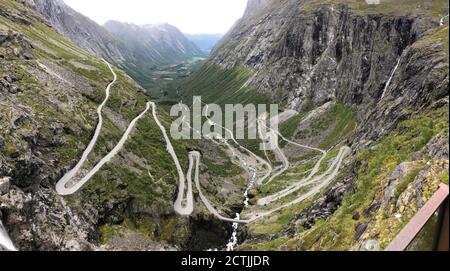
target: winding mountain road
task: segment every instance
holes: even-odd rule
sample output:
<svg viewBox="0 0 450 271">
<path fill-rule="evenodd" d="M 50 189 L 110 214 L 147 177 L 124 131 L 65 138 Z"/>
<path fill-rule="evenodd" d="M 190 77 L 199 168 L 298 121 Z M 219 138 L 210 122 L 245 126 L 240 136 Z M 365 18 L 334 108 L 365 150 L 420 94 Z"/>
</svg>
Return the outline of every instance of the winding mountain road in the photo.
<svg viewBox="0 0 450 271">
<path fill-rule="evenodd" d="M 279 207 L 263 213 L 255 214 L 248 219 L 248 221 L 252 222 L 257 220 L 263 217 L 265 217 L 284 209 L 300 203 L 308 199 L 317 194 L 331 182 L 338 174 L 342 163 L 346 156 L 351 153 L 351 149 L 348 147 L 342 147 L 339 154 L 336 158 L 334 164 L 328 171 L 329 171 L 334 167 L 333 172 L 323 179 L 323 181 L 318 185 L 305 194 L 290 202 Z"/>
<path fill-rule="evenodd" d="M 88 146 L 85 150 L 81 158 L 75 167 L 64 175 L 59 181 L 56 186 L 56 191 L 61 195 L 69 195 L 75 193 L 81 186 L 75 189 L 77 190 L 66 188 L 67 184 L 71 181 L 80 170 L 89 156 L 96 144 L 102 128 L 103 124 L 103 119 L 102 112 L 103 108 L 106 104 L 110 96 L 110 91 L 111 87 L 115 84 L 117 80 L 117 76 L 109 63 L 104 60 L 105 64 L 106 63 L 113 75 L 113 81 L 109 84 L 105 90 L 105 98 L 98 108 L 97 107 L 98 123 L 94 135 L 90 142 Z"/>
<path fill-rule="evenodd" d="M 94 135 L 90 143 L 84 152 L 82 157 L 76 166 L 59 180 L 56 186 L 57 193 L 64 196 L 71 195 L 77 192 L 107 163 L 119 153 L 125 144 L 134 128 L 138 120 L 144 117 L 150 108 L 150 105 L 154 107 L 154 103 L 148 102 L 144 111 L 134 119 L 131 122 L 117 145 L 104 157 L 95 165 L 93 169 L 88 172 L 87 174 L 74 184 L 68 187 L 68 185 L 78 173 L 84 164 L 87 158 L 95 146 L 101 131 L 103 123 L 102 110 L 108 100 L 110 93 L 110 89 L 117 79 L 117 77 L 110 64 L 105 61 L 114 76 L 114 80 L 106 87 L 106 97 L 102 104 L 98 107 L 97 112 L 99 117 L 99 121 Z"/>
<path fill-rule="evenodd" d="M 320 187 L 323 182 L 327 182 L 331 179 L 334 179 L 337 175 L 338 171 L 341 166 L 342 161 L 351 151 L 349 147 L 342 147 L 339 153 L 335 159 L 334 159 L 332 164 L 325 173 L 319 176 L 312 178 L 317 172 L 311 172 L 309 176 L 299 181 L 285 189 L 275 194 L 262 199 L 258 200 L 258 205 L 263 206 L 270 204 L 288 196 L 294 193 L 302 188 L 307 186 L 316 182 L 320 182 L 321 183 L 310 191 L 315 191 L 320 192 L 321 187 L 318 191 L 316 187 Z M 319 166 L 320 169 L 320 163 Z"/>
<path fill-rule="evenodd" d="M 86 174 L 83 178 L 71 187 L 67 187 L 67 183 L 72 179 L 64 179 L 63 181 L 59 181 L 56 188 L 57 192 L 61 195 L 71 195 L 75 193 L 85 185 L 101 168 L 119 153 L 127 141 L 129 136 L 133 130 L 138 120 L 139 120 L 146 114 L 150 107 L 151 102 L 146 104 L 146 109 L 137 117 L 131 122 L 124 134 L 118 143 L 105 157 L 101 159 L 99 163 L 95 165 L 93 169 Z"/>
<path fill-rule="evenodd" d="M 284 153 L 281 149 L 278 142 L 278 137 L 275 132 L 271 129 L 268 136 L 271 142 L 272 146 L 276 146 L 275 147 L 274 153 L 275 151 L 278 155 L 278 158 L 282 161 L 283 165 L 281 169 L 271 176 L 270 179 L 264 184 L 268 184 L 270 183 L 275 179 L 285 173 L 290 167 L 290 163 L 288 159 Z M 267 152 L 267 149 L 265 145 L 264 148 L 264 152 Z"/>
<path fill-rule="evenodd" d="M 226 222 L 243 224 L 241 223 L 248 223 L 248 220 L 233 219 L 222 216 L 213 206 L 209 201 L 202 191 L 200 182 L 199 177 L 199 172 L 200 160 L 201 156 L 199 152 L 194 151 L 189 154 L 189 157 L 190 161 L 188 175 L 190 176 L 192 172 L 192 168 L 195 159 L 195 177 L 194 175 L 196 187 L 198 191 L 200 198 L 205 206 L 208 210 L 211 213 L 219 219 Z"/>
<path fill-rule="evenodd" d="M 264 122 L 265 120 L 261 118 L 258 121 L 260 125 L 265 127 L 265 128 L 270 130 L 272 134 L 276 134 L 288 143 L 299 147 L 315 151 L 320 152 L 323 154 L 321 159 L 317 162 L 315 166 L 312 170 L 310 174 L 307 178 L 309 179 L 313 177 L 319 171 L 321 163 L 325 158 L 327 154 L 327 152 L 323 150 L 316 148 L 308 146 L 306 146 L 290 140 L 283 136 L 280 132 L 267 127 L 265 123 Z M 282 163 L 284 164 L 284 168 L 279 172 L 273 175 L 265 185 L 269 184 L 271 182 L 277 177 L 281 176 L 282 174 L 288 170 L 290 165 L 288 160 L 281 149 L 279 147 L 278 141 L 278 137 L 271 136 L 272 141 L 273 140 L 277 140 L 276 141 L 271 143 L 276 145 L 279 152 L 283 153 L 283 158 L 284 156 L 286 160 Z"/>
<path fill-rule="evenodd" d="M 259 184 L 263 183 L 265 179 L 269 178 L 273 171 L 272 165 L 265 160 L 254 153 L 240 144 L 235 138 L 233 132 L 225 127 L 216 123 L 207 116 L 206 115 L 207 120 L 213 125 L 223 129 L 225 132 L 229 134 L 231 139 L 239 148 L 252 156 L 267 168 L 267 172 L 266 175 L 261 178 L 258 182 L 258 184 Z M 207 112 L 208 106 L 209 105 L 204 103 L 205 105 L 205 112 Z"/>
<path fill-rule="evenodd" d="M 103 125 L 102 110 L 109 98 L 110 94 L 110 89 L 116 81 L 117 77 L 110 64 L 105 61 L 114 76 L 114 80 L 108 85 L 105 91 L 106 95 L 104 100 L 97 109 L 97 113 L 99 117 L 99 121 L 92 139 L 76 166 L 66 174 L 61 179 L 56 186 L 56 191 L 61 195 L 70 195 L 75 193 L 81 189 L 102 167 L 118 154 L 125 144 L 138 121 L 152 108 L 152 115 L 154 120 L 161 131 L 166 144 L 166 149 L 174 162 L 179 179 L 178 194 L 174 204 L 174 209 L 179 215 L 188 216 L 192 214 L 194 210 L 194 206 L 193 183 L 194 183 L 198 191 L 200 198 L 207 209 L 220 220 L 232 223 L 249 223 L 300 202 L 316 194 L 336 176 L 343 160 L 350 151 L 348 147 L 343 147 L 335 159 L 333 163 L 323 175 L 313 178 L 319 170 L 322 162 L 326 156 L 327 152 L 319 149 L 301 145 L 287 139 L 277 131 L 270 129 L 271 136 L 270 140 L 277 140 L 276 146 L 278 146 L 278 139 L 277 135 L 281 137 L 290 144 L 324 153 L 323 156 L 312 170 L 308 177 L 286 189 L 259 201 L 259 205 L 265 205 L 271 203 L 287 196 L 307 185 L 323 179 L 320 183 L 308 192 L 295 200 L 287 204 L 269 211 L 252 215 L 249 219 L 235 219 L 224 217 L 217 210 L 203 193 L 200 182 L 200 166 L 201 154 L 196 151 L 189 152 L 189 167 L 185 176 L 183 169 L 173 146 L 165 128 L 160 121 L 157 112 L 155 102 L 148 102 L 144 111 L 132 120 L 119 142 L 96 166 L 77 182 L 69 187 L 68 186 L 83 166 L 96 144 Z M 230 150 L 237 156 L 241 162 L 241 167 L 248 171 L 253 171 L 251 183 L 262 184 L 264 180 L 270 177 L 273 173 L 273 169 L 271 164 L 237 142 L 232 131 L 214 122 L 208 118 L 210 123 L 223 129 L 230 134 L 232 140 L 239 149 L 253 157 L 255 161 L 250 163 L 235 153 L 234 148 L 224 139 L 217 135 L 217 139 L 222 139 Z M 267 168 L 267 172 L 263 178 L 256 180 L 256 169 L 249 165 L 256 162 L 255 167 L 259 163 L 263 165 L 263 168 Z M 282 150 L 278 147 L 280 152 L 285 158 L 283 170 L 275 175 L 284 173 L 289 167 L 289 162 Z M 194 180 L 191 179 L 194 173 Z M 214 142 L 214 140 L 211 135 L 209 135 Z"/>
<path fill-rule="evenodd" d="M 219 213 L 215 207 L 210 202 L 207 197 L 203 194 L 199 178 L 199 166 L 201 157 L 200 153 L 196 151 L 189 153 L 188 185 L 191 186 L 191 180 L 192 170 L 194 162 L 196 168 L 194 177 L 197 190 L 202 201 L 208 210 L 210 212 L 220 220 L 233 223 L 244 224 L 250 223 L 301 202 L 317 194 L 333 180 L 337 175 L 344 159 L 352 150 L 348 147 L 342 147 L 331 165 L 325 173 L 320 176 L 313 178 L 318 172 L 323 161 L 327 155 L 326 151 L 316 148 L 302 145 L 287 139 L 279 132 L 269 128 L 261 123 L 264 126 L 272 132 L 278 134 L 284 140 L 291 144 L 304 148 L 320 152 L 324 154 L 311 171 L 309 176 L 286 189 L 259 201 L 257 205 L 266 205 L 272 203 L 288 196 L 299 190 L 301 188 L 314 183 L 318 181 L 318 184 L 305 194 L 290 202 L 272 210 L 251 215 L 248 219 L 234 219 L 225 217 Z M 232 132 L 208 119 L 211 123 L 220 127 L 230 133 L 232 140 L 234 136 Z M 244 161 L 241 165 L 245 170 L 248 163 Z M 224 140 L 226 144 L 231 150 L 237 156 L 232 147 Z M 252 153 L 252 152 L 242 146 L 240 147 L 247 152 Z M 207 135 L 207 137 L 214 141 L 212 135 Z M 188 123 L 189 127 L 196 132 L 192 127 Z M 240 144 L 234 140 L 233 141 L 238 145 Z"/>
<path fill-rule="evenodd" d="M 165 128 L 161 123 L 157 115 L 155 103 L 152 102 L 152 114 L 155 121 L 162 133 L 166 144 L 166 149 L 171 156 L 175 164 L 179 178 L 179 184 L 178 195 L 174 205 L 174 208 L 177 213 L 181 215 L 187 216 L 192 214 L 194 210 L 194 202 L 193 195 L 191 174 L 189 174 L 192 170 L 192 163 L 190 166 L 188 174 L 188 178 L 187 181 L 176 153 Z M 185 195 L 186 181 L 188 182 L 188 188 L 187 195 Z"/>
</svg>

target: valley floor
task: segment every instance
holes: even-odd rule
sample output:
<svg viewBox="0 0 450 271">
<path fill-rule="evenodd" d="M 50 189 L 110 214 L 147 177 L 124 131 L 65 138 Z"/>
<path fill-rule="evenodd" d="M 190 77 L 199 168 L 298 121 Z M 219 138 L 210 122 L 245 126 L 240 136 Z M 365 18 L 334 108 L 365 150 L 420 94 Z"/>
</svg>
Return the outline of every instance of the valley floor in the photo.
<svg viewBox="0 0 450 271">
<path fill-rule="evenodd" d="M 110 89 L 118 79 L 110 65 L 106 62 L 114 76 L 113 82 L 109 84 L 106 90 L 106 96 L 103 102 L 98 108 L 99 121 L 93 138 L 78 164 L 61 179 L 57 184 L 56 189 L 59 194 L 64 196 L 71 195 L 79 191 L 101 168 L 105 164 L 118 154 L 129 137 L 131 132 L 137 121 L 145 115 L 152 106 L 153 118 L 160 128 L 166 143 L 167 149 L 173 160 L 179 176 L 179 188 L 178 197 L 174 205 L 175 211 L 181 215 L 190 215 L 194 212 L 193 196 L 192 173 L 194 160 L 196 161 L 195 172 L 195 183 L 201 199 L 205 205 L 207 209 L 219 219 L 227 222 L 236 223 L 249 223 L 263 218 L 290 206 L 301 203 L 318 193 L 332 180 L 336 177 L 338 173 L 345 156 L 349 154 L 350 148 L 343 146 L 326 172 L 319 176 L 314 176 L 318 173 L 324 159 L 329 152 L 322 150 L 302 145 L 289 140 L 277 131 L 271 130 L 271 137 L 276 141 L 271 143 L 278 145 L 278 135 L 290 144 L 296 145 L 302 148 L 310 149 L 321 152 L 323 154 L 322 158 L 318 161 L 308 177 L 299 180 L 292 183 L 291 186 L 275 194 L 259 200 L 257 205 L 266 207 L 273 203 L 278 201 L 295 193 L 302 188 L 310 186 L 308 193 L 302 194 L 294 200 L 283 205 L 270 210 L 247 214 L 248 218 L 244 219 L 237 219 L 227 218 L 221 215 L 212 205 L 201 191 L 199 176 L 200 152 L 189 152 L 189 169 L 186 175 L 183 172 L 180 162 L 164 127 L 159 120 L 156 111 L 156 104 L 152 102 L 147 103 L 146 109 L 137 117 L 131 122 L 122 138 L 109 154 L 108 154 L 89 172 L 83 177 L 76 181 L 73 180 L 77 175 L 94 147 L 96 143 L 101 130 L 103 122 L 102 117 L 102 109 L 109 97 Z M 226 140 L 218 138 L 214 135 L 206 135 L 213 141 L 218 140 L 229 148 L 232 152 L 239 156 L 240 161 L 239 166 L 243 167 L 244 170 L 248 170 L 250 163 L 254 169 L 266 167 L 267 172 L 263 178 L 257 181 L 258 184 L 263 185 L 265 180 L 272 175 L 272 168 L 269 163 L 257 155 L 241 145 L 235 140 L 232 132 L 223 127 L 220 127 L 230 133 L 232 140 L 238 147 L 234 149 Z M 244 150 L 249 156 L 256 158 L 252 160 L 245 160 L 243 153 L 237 154 L 240 150 Z M 282 175 L 289 167 L 289 161 L 287 161 L 287 168 L 276 173 L 275 177 Z M 260 121 L 261 125 L 267 128 L 261 119 Z M 277 146 L 278 151 L 283 154 L 283 151 Z M 187 198 L 184 197 L 187 189 Z M 188 202 L 183 206 L 184 201 Z M 248 183 L 253 183 L 250 179 Z M 186 190 L 186 180 L 188 184 Z M 267 183 L 274 179 L 272 178 Z"/>
<path fill-rule="evenodd" d="M 116 74 L 110 65 L 106 63 L 114 78 L 105 90 L 105 98 L 96 110 L 99 120 L 93 136 L 78 163 L 56 183 L 56 191 L 62 196 L 67 196 L 75 194 L 80 190 L 98 173 L 100 169 L 118 154 L 128 140 L 133 140 L 132 133 L 137 122 L 152 108 L 152 117 L 161 131 L 168 153 L 172 158 L 178 174 L 178 195 L 174 205 L 175 212 L 183 216 L 190 216 L 194 211 L 194 200 L 193 187 L 194 183 L 200 198 L 208 211 L 218 219 L 226 222 L 235 224 L 233 233 L 234 243 L 229 249 L 234 249 L 237 244 L 237 224 L 248 224 L 263 219 L 291 206 L 302 203 L 317 194 L 331 182 L 338 174 L 344 160 L 351 150 L 345 146 L 341 146 L 339 151 L 332 157 L 328 157 L 330 153 L 321 149 L 300 144 L 288 139 L 278 131 L 270 130 L 271 144 L 276 145 L 276 153 L 282 156 L 284 167 L 274 169 L 274 165 L 254 152 L 245 147 L 236 140 L 232 132 L 223 127 L 219 127 L 231 135 L 231 142 L 213 134 L 206 135 L 204 140 L 209 140 L 215 144 L 228 150 L 226 153 L 232 158 L 234 163 L 250 174 L 243 197 L 246 205 L 242 214 L 237 214 L 235 219 L 227 217 L 220 212 L 202 191 L 200 167 L 201 161 L 201 154 L 197 151 L 189 151 L 189 163 L 188 172 L 184 174 L 181 163 L 164 126 L 159 119 L 156 108 L 156 104 L 148 101 L 145 110 L 131 121 L 118 143 L 87 173 L 80 173 L 88 157 L 96 146 L 98 139 L 103 128 L 103 108 L 110 97 L 110 89 L 114 87 L 118 79 Z M 249 194 L 251 189 L 257 189 L 278 182 L 277 178 L 284 176 L 287 171 L 297 167 L 290 163 L 284 152 L 280 147 L 279 137 L 288 144 L 310 151 L 320 153 L 321 157 L 303 178 L 293 178 L 287 187 L 266 195 L 258 200 L 256 205 L 249 205 Z M 3 245 L 10 249 L 14 246 L 6 235 L 2 234 Z M 267 128 L 265 119 L 258 119 L 261 134 L 262 127 Z M 296 114 L 287 114 L 290 116 L 282 119 L 285 123 Z M 296 162 L 302 164 L 311 158 L 307 158 Z M 215 126 L 219 125 L 208 119 Z M 266 158 L 268 152 L 265 148 Z"/>
</svg>

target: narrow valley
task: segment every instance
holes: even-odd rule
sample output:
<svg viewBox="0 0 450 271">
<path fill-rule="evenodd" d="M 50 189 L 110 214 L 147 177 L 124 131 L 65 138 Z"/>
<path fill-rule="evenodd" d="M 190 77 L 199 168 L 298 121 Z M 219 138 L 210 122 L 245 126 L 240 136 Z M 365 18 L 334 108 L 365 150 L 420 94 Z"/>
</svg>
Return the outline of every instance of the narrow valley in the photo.
<svg viewBox="0 0 450 271">
<path fill-rule="evenodd" d="M 448 2 L 443 0 L 246 0 L 241 17 L 226 34 L 185 34 L 172 24 L 143 24 L 110 20 L 103 24 L 97 23 L 60 0 L 0 0 L 0 251 L 178 251 L 385 251 L 441 188 L 447 188 L 448 199 L 449 141 L 449 42 Z M 437 211 L 406 250 L 436 250 L 435 234 L 442 221 Z M 233 108 L 231 125 L 222 123 L 229 108 Z M 234 118 L 240 105 L 243 109 L 242 119 Z M 189 137 L 177 139 L 174 132 L 184 132 Z M 275 115 L 266 105 L 277 105 Z"/>
</svg>

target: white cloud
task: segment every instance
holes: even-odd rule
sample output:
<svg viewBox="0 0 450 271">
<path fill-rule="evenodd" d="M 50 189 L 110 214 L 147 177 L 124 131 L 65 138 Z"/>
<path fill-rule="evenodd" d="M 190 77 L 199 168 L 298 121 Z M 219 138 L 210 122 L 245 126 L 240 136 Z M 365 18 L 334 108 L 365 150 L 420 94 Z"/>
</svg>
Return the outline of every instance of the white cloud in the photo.
<svg viewBox="0 0 450 271">
<path fill-rule="evenodd" d="M 185 33 L 224 33 L 228 31 L 237 19 L 243 15 L 246 6 L 247 0 L 64 0 L 68 5 L 99 23 L 102 24 L 109 20 L 116 20 L 138 24 L 169 23 L 176 26 Z"/>
</svg>

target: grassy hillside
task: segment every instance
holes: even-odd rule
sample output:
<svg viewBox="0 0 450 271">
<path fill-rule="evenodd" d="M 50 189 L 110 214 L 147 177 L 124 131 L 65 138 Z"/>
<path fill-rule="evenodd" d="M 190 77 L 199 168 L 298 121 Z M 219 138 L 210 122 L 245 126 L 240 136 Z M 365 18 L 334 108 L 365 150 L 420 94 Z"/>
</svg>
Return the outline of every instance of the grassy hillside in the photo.
<svg viewBox="0 0 450 271">
<path fill-rule="evenodd" d="M 267 95 L 257 92 L 246 84 L 253 74 L 253 71 L 247 68 L 237 67 L 231 70 L 223 69 L 215 65 L 206 64 L 196 73 L 180 84 L 182 98 L 188 103 L 192 103 L 192 96 L 201 96 L 203 101 L 206 103 L 213 102 L 220 105 L 231 104 L 267 104 L 269 100 Z"/>
<path fill-rule="evenodd" d="M 424 203 L 431 197 L 439 184 L 444 180 L 448 180 L 448 173 L 444 165 L 449 161 L 431 161 L 426 157 L 415 161 L 413 156 L 424 148 L 427 143 L 437 135 L 448 135 L 448 110 L 442 109 L 429 111 L 422 116 L 417 116 L 400 123 L 396 130 L 371 149 L 365 151 L 358 155 L 355 169 L 357 173 L 356 186 L 356 192 L 346 196 L 341 208 L 332 216 L 324 221 L 319 221 L 315 227 L 301 234 L 298 240 L 289 241 L 289 247 L 304 250 L 346 250 L 356 244 L 354 239 L 356 226 L 360 225 L 367 221 L 374 220 L 376 221 L 368 232 L 367 239 L 377 233 L 381 238 L 380 248 L 384 249 L 396 236 L 417 211 L 417 206 L 413 204 L 409 205 L 408 201 L 398 205 L 399 199 L 406 196 L 411 192 L 420 194 Z M 400 164 L 408 162 L 409 173 L 402 178 L 389 208 L 382 208 L 375 212 L 366 215 L 359 221 L 352 218 L 356 213 L 363 214 L 375 202 L 381 203 L 384 189 L 387 185 L 387 178 Z M 412 184 L 420 179 L 420 174 L 431 166 L 433 170 L 423 182 L 423 188 L 419 191 L 414 191 Z M 394 218 L 397 213 L 402 214 L 401 219 Z M 316 236 L 321 236 L 320 241 Z"/>
<path fill-rule="evenodd" d="M 374 14 L 400 15 L 417 14 L 423 14 L 425 13 L 437 19 L 446 15 L 446 10 L 448 13 L 448 5 L 447 1 L 441 0 L 381 0 L 381 3 L 377 5 L 368 5 L 365 0 L 343 0 L 331 1 L 327 0 L 323 1 L 313 0 L 306 4 L 306 8 L 310 8 L 313 9 L 319 6 L 326 6 L 332 4 L 346 4 L 354 11 L 361 15 Z"/>
<path fill-rule="evenodd" d="M 11 93 L 1 94 L 0 110 L 1 114 L 0 145 L 1 175 L 12 176 L 12 182 L 27 191 L 32 187 L 37 191 L 43 190 L 56 200 L 63 200 L 54 193 L 54 186 L 59 177 L 76 163 L 90 140 L 97 123 L 96 108 L 103 100 L 106 85 L 112 80 L 112 74 L 105 63 L 82 50 L 54 31 L 37 13 L 15 1 L 0 0 L 0 33 L 6 40 L 0 42 L 0 78 L 13 78 Z M 160 130 L 150 114 L 140 120 L 122 151 L 109 163 L 78 193 L 66 199 L 73 212 L 92 223 L 90 242 L 105 240 L 101 235 L 106 233 L 111 238 L 111 231 L 106 230 L 112 225 L 119 225 L 145 235 L 148 240 L 167 241 L 179 246 L 186 246 L 194 239 L 196 218 L 180 218 L 174 213 L 173 204 L 178 189 L 178 177 L 172 160 L 168 153 Z M 118 76 L 117 82 L 111 89 L 111 95 L 103 111 L 104 124 L 97 144 L 81 172 L 86 172 L 114 147 L 131 121 L 143 111 L 149 98 L 139 86 L 122 71 L 114 68 Z M 223 162 L 221 156 L 213 157 L 205 161 L 210 171 L 209 176 L 215 180 L 215 186 L 210 187 L 207 193 L 213 195 L 224 186 L 239 190 L 244 185 L 239 177 L 225 184 L 222 175 L 241 175 L 241 170 L 232 166 L 230 161 Z M 198 149 L 198 143 L 189 141 L 174 141 L 173 145 L 184 168 L 188 167 L 187 155 L 189 150 Z M 159 107 L 158 115 L 168 130 L 172 119 Z M 59 232 L 56 228 L 36 222 L 38 227 L 45 227 L 48 232 Z M 232 173 L 220 168 L 221 162 L 231 167 Z M 224 205 L 234 202 L 229 198 L 222 198 L 220 202 Z M 220 239 L 211 240 L 211 246 L 217 245 Z M 15 211 L 24 212 L 16 206 L 9 206 Z M 212 217 L 205 217 L 203 221 L 210 221 Z M 32 223 L 26 223 L 23 227 L 31 227 Z M 56 205 L 51 210 L 60 211 Z"/>
</svg>

